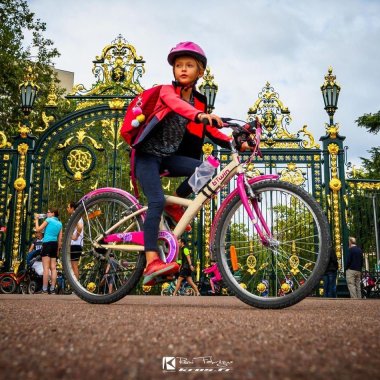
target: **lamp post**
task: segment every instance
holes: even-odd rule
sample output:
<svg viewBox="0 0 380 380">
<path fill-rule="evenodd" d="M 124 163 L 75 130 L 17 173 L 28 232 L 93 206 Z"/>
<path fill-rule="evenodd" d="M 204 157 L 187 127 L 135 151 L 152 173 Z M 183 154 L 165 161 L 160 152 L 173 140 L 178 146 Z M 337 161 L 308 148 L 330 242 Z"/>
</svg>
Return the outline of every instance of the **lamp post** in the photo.
<svg viewBox="0 0 380 380">
<path fill-rule="evenodd" d="M 18 155 L 17 159 L 18 165 L 13 168 L 10 182 L 13 186 L 14 192 L 9 206 L 10 210 L 10 216 L 8 221 L 9 231 L 9 238 L 6 244 L 6 251 L 8 255 L 7 262 L 12 263 L 12 269 L 16 274 L 22 259 L 22 252 L 21 247 L 25 240 L 27 225 L 25 214 L 28 212 L 25 195 L 29 193 L 31 179 L 32 165 L 31 155 L 28 151 L 33 148 L 34 138 L 28 135 L 30 131 L 30 124 L 28 117 L 33 107 L 39 87 L 35 82 L 36 77 L 33 72 L 32 67 L 28 66 L 25 74 L 24 81 L 19 85 L 21 105 L 24 117 L 19 126 L 19 137 L 14 140 L 14 148 Z"/>
<path fill-rule="evenodd" d="M 331 74 L 333 70 L 331 66 L 328 69 L 328 73 L 325 77 L 325 80 L 321 88 L 322 93 L 325 106 L 325 109 L 328 114 L 330 118 L 330 126 L 333 125 L 333 117 L 338 107 L 337 106 L 339 95 L 340 90 L 340 86 L 336 82 L 336 76 Z"/>
<path fill-rule="evenodd" d="M 218 90 L 218 86 L 214 81 L 214 76 L 210 73 L 210 69 L 211 68 L 207 67 L 204 74 L 202 83 L 199 87 L 199 91 L 207 98 L 207 112 L 210 113 L 214 110 L 214 106 L 215 102 L 216 94 Z"/>
<path fill-rule="evenodd" d="M 34 82 L 36 78 L 35 74 L 34 74 L 31 66 L 28 66 L 24 80 L 19 86 L 21 103 L 21 108 L 23 112 L 26 117 L 29 115 L 32 110 L 34 102 L 37 96 L 39 90 L 39 86 Z"/>
</svg>

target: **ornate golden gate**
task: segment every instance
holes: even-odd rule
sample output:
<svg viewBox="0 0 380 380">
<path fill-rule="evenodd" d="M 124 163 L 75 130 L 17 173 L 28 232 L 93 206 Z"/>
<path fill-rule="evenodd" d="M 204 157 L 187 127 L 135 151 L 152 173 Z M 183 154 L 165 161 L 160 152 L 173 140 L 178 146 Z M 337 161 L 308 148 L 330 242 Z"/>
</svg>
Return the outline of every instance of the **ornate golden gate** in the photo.
<svg viewBox="0 0 380 380">
<path fill-rule="evenodd" d="M 93 62 L 93 72 L 97 81 L 90 90 L 86 90 L 83 85 L 76 85 L 67 99 L 71 104 L 73 111 L 56 121 L 57 98 L 53 88 L 42 117 L 44 125 L 31 130 L 25 125 L 20 126 L 20 135 L 11 143 L 3 132 L 0 133 L 0 157 L 1 173 L 0 222 L 3 227 L 1 250 L 1 258 L 9 268 L 17 269 L 32 237 L 32 222 L 34 213 L 46 212 L 47 207 L 57 207 L 61 212 L 61 219 L 65 222 L 67 218 L 66 207 L 71 200 L 77 201 L 83 194 L 97 187 L 115 186 L 130 190 L 128 146 L 120 140 L 120 130 L 126 107 L 131 99 L 143 90 L 139 80 L 144 72 L 144 60 L 136 52 L 135 48 L 126 41 L 122 36 L 118 36 L 111 44 L 106 46 Z"/>
</svg>

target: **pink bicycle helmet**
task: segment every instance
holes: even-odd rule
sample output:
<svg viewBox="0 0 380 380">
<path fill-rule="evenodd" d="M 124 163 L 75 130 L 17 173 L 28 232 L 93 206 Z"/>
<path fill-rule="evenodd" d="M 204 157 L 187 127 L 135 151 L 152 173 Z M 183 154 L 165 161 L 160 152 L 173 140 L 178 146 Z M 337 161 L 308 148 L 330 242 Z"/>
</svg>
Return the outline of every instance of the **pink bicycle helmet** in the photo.
<svg viewBox="0 0 380 380">
<path fill-rule="evenodd" d="M 200 46 L 195 43 L 190 41 L 185 41 L 187 42 L 181 42 L 177 44 L 174 48 L 172 48 L 168 56 L 168 61 L 171 66 L 173 66 L 175 59 L 179 56 L 189 55 L 199 60 L 206 69 L 207 63 L 207 59 L 205 54 L 203 50 Z"/>
</svg>

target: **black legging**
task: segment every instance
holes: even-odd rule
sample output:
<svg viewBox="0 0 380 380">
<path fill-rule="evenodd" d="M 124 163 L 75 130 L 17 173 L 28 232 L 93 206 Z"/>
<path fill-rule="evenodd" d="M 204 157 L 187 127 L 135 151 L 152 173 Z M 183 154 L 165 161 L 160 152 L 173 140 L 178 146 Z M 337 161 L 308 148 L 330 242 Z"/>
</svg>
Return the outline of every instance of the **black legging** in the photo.
<svg viewBox="0 0 380 380">
<path fill-rule="evenodd" d="M 144 225 L 144 243 L 146 251 L 158 251 L 157 240 L 158 236 L 160 219 L 164 208 L 165 200 L 163 189 L 161 183 L 160 175 L 164 170 L 168 170 L 170 177 L 188 177 L 176 190 L 177 195 L 184 198 L 191 194 L 192 190 L 188 183 L 188 178 L 193 174 L 195 170 L 201 163 L 202 161 L 183 156 L 178 156 L 174 155 L 165 157 L 159 157 L 149 154 L 141 152 L 136 152 L 135 165 L 135 170 L 136 176 L 148 201 L 148 209 Z"/>
</svg>

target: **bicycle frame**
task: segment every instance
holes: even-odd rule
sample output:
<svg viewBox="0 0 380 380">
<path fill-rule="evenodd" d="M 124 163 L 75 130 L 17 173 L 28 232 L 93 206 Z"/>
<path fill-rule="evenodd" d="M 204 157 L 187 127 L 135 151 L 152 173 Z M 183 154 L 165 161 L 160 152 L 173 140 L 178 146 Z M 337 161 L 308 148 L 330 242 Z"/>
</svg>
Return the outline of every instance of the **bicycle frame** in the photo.
<svg viewBox="0 0 380 380">
<path fill-rule="evenodd" d="M 165 224 L 161 222 L 160 226 L 159 239 L 165 240 L 169 246 L 169 254 L 166 260 L 168 262 L 173 261 L 177 255 L 178 247 L 176 239 L 183 234 L 187 225 L 192 221 L 204 204 L 217 194 L 236 174 L 237 176 L 237 187 L 223 202 L 216 216 L 215 220 L 228 202 L 230 198 L 238 192 L 246 210 L 263 243 L 267 245 L 271 237 L 271 233 L 262 214 L 256 201 L 252 202 L 253 210 L 250 206 L 249 198 L 253 200 L 254 196 L 251 192 L 250 184 L 266 180 L 276 180 L 280 177 L 274 174 L 258 176 L 248 181 L 246 177 L 237 151 L 233 150 L 231 154 L 232 158 L 231 162 L 215 176 L 202 188 L 194 200 L 187 199 L 173 196 L 166 196 L 166 203 L 184 206 L 186 210 L 184 214 L 172 232 L 167 230 Z M 124 231 L 123 233 L 111 234 L 112 231 L 129 219 L 142 214 L 144 215 L 148 208 L 140 205 L 136 198 L 129 193 L 123 190 L 114 188 L 102 188 L 93 191 L 83 197 L 81 203 L 91 196 L 111 191 L 122 195 L 131 201 L 136 210 L 121 219 L 115 224 L 105 231 L 103 236 L 98 237 L 94 242 L 95 248 L 115 249 L 122 251 L 144 251 L 144 235 L 143 231 L 133 232 Z M 99 242 L 104 238 L 104 245 Z M 212 226 L 211 231 L 211 237 L 214 230 Z"/>
</svg>

